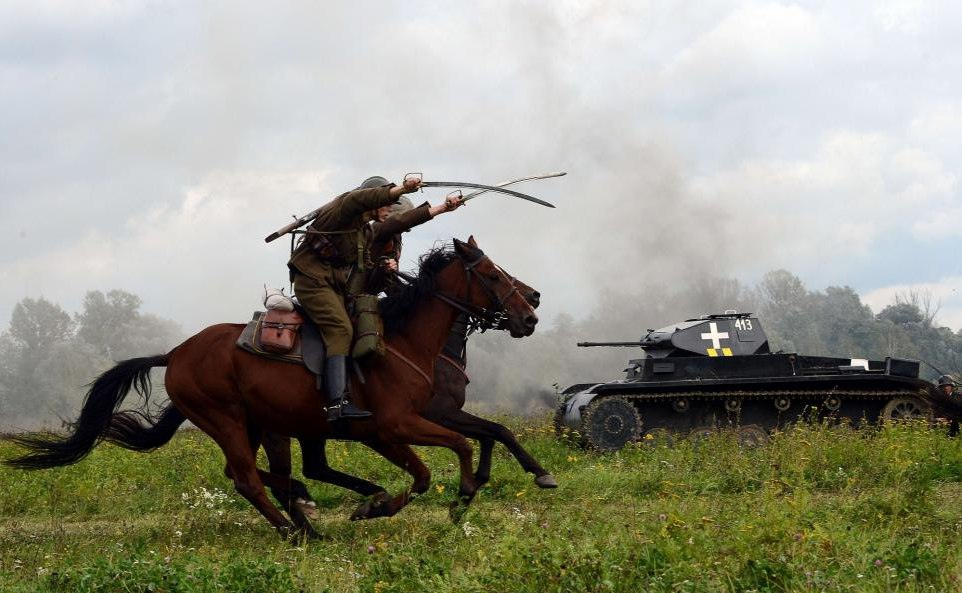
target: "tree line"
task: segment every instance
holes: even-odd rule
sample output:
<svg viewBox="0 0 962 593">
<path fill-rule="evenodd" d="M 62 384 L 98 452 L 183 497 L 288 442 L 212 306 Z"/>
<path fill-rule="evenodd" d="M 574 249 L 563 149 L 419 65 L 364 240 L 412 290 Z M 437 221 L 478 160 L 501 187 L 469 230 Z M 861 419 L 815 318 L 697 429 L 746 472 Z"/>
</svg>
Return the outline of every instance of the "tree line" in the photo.
<svg viewBox="0 0 962 593">
<path fill-rule="evenodd" d="M 40 428 L 60 428 L 61 419 L 73 419 L 85 394 L 84 386 L 119 360 L 167 351 L 182 339 L 184 333 L 176 322 L 141 312 L 142 299 L 123 290 L 95 291 L 86 292 L 81 311 L 71 315 L 59 305 L 44 298 L 24 298 L 14 306 L 8 329 L 0 335 L 0 431 Z"/>
<path fill-rule="evenodd" d="M 730 310 L 758 313 L 773 350 L 850 358 L 883 359 L 887 356 L 921 359 L 949 374 L 962 372 L 962 333 L 938 324 L 938 304 L 925 294 L 910 293 L 897 296 L 893 302 L 875 314 L 849 286 L 831 286 L 821 290 L 808 289 L 798 277 L 782 269 L 766 274 L 756 285 L 747 286 L 734 279 L 705 278 L 683 286 L 645 284 L 635 290 L 602 288 L 596 308 L 581 320 L 561 313 L 550 327 L 542 327 L 532 336 L 518 341 L 496 331 L 471 338 L 468 349 L 469 402 L 483 411 L 539 412 L 552 407 L 556 390 L 575 383 L 599 381 L 620 377 L 627 359 L 640 357 L 640 350 L 621 348 L 576 348 L 577 341 L 637 340 L 649 330 L 696 316 Z M 88 383 L 119 360 L 169 351 L 186 336 L 176 322 L 141 312 L 142 299 L 122 290 L 87 292 L 80 312 L 71 314 L 44 298 L 24 298 L 13 309 L 8 329 L 0 335 L 0 431 L 45 427 L 60 428 L 60 419 L 72 419 L 77 413 Z M 934 380 L 938 373 L 923 365 L 926 378 Z"/>
</svg>

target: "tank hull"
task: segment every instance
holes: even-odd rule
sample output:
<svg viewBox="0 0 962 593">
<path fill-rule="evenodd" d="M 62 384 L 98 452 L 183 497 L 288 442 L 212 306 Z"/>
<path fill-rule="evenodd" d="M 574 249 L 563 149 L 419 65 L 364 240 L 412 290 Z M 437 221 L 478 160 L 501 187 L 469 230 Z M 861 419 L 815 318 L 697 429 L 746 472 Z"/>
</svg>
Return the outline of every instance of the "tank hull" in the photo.
<svg viewBox="0 0 962 593">
<path fill-rule="evenodd" d="M 632 360 L 625 379 L 569 390 L 560 404 L 556 418 L 557 428 L 575 430 L 587 445 L 600 450 L 616 450 L 632 440 L 661 438 L 668 435 L 702 434 L 725 428 L 741 430 L 756 440 L 772 430 L 800 420 L 828 418 L 854 424 L 875 423 L 887 418 L 930 417 L 934 385 L 919 378 L 919 361 L 892 358 L 876 361 L 803 356 L 780 353 L 711 358 L 703 356 Z"/>
</svg>

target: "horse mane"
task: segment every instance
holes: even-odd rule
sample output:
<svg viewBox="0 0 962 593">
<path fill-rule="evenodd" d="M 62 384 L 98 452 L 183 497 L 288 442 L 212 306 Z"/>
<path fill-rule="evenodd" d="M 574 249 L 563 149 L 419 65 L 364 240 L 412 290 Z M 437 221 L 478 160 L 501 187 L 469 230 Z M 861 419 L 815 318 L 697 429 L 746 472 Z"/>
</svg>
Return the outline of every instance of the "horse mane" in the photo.
<svg viewBox="0 0 962 593">
<path fill-rule="evenodd" d="M 459 257 L 453 249 L 446 245 L 440 245 L 419 257 L 419 268 L 417 276 L 413 281 L 379 301 L 379 311 L 383 320 L 386 334 L 398 333 L 405 328 L 420 300 L 432 294 L 434 290 L 437 277 L 440 271 L 453 261 Z"/>
</svg>

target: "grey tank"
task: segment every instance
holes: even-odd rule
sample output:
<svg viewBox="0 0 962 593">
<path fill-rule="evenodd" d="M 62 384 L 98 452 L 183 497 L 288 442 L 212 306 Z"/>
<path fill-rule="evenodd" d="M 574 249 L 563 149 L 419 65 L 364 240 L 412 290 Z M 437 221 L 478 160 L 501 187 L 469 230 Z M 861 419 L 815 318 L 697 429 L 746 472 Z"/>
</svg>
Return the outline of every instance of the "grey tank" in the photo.
<svg viewBox="0 0 962 593">
<path fill-rule="evenodd" d="M 805 356 L 796 353 L 772 352 L 758 316 L 730 311 L 723 314 L 706 315 L 650 331 L 636 342 L 582 342 L 577 345 L 638 348 L 641 356 L 630 360 L 624 378 L 601 383 L 580 383 L 563 390 L 555 419 L 556 430 L 575 434 L 589 447 L 604 451 L 618 450 L 631 441 L 669 442 L 685 435 L 703 436 L 722 429 L 735 430 L 740 441 L 747 445 L 768 441 L 770 431 L 803 418 L 816 419 L 829 418 L 853 424 L 933 416 L 933 407 L 942 411 L 936 385 L 920 377 L 921 361 L 891 357 L 879 360 Z"/>
</svg>

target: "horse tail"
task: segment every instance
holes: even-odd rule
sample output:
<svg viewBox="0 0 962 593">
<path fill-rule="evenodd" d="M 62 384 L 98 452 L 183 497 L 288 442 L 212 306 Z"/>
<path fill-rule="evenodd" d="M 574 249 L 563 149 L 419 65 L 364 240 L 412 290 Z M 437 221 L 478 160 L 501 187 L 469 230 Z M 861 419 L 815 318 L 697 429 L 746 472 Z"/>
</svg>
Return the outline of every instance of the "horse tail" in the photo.
<svg viewBox="0 0 962 593">
<path fill-rule="evenodd" d="M 124 360 L 98 377 L 91 385 L 86 395 L 79 418 L 72 426 L 72 432 L 64 438 L 53 435 L 26 436 L 14 437 L 13 441 L 29 450 L 28 454 L 4 461 L 9 466 L 22 469 L 42 469 L 73 464 L 87 456 L 96 445 L 107 437 L 110 432 L 112 422 L 118 417 L 125 418 L 115 432 L 118 442 L 131 433 L 130 416 L 116 412 L 132 387 L 143 397 L 143 409 L 147 407 L 151 387 L 150 372 L 151 368 L 166 366 L 168 362 L 168 354 Z M 169 426 L 175 419 L 172 415 L 165 423 L 163 417 L 147 433 L 157 430 L 157 434 L 169 433 Z"/>
<path fill-rule="evenodd" d="M 129 450 L 144 452 L 154 450 L 169 442 L 186 418 L 172 403 L 161 411 L 159 418 L 154 418 L 140 411 L 127 411 L 114 414 L 103 439 Z"/>
</svg>

